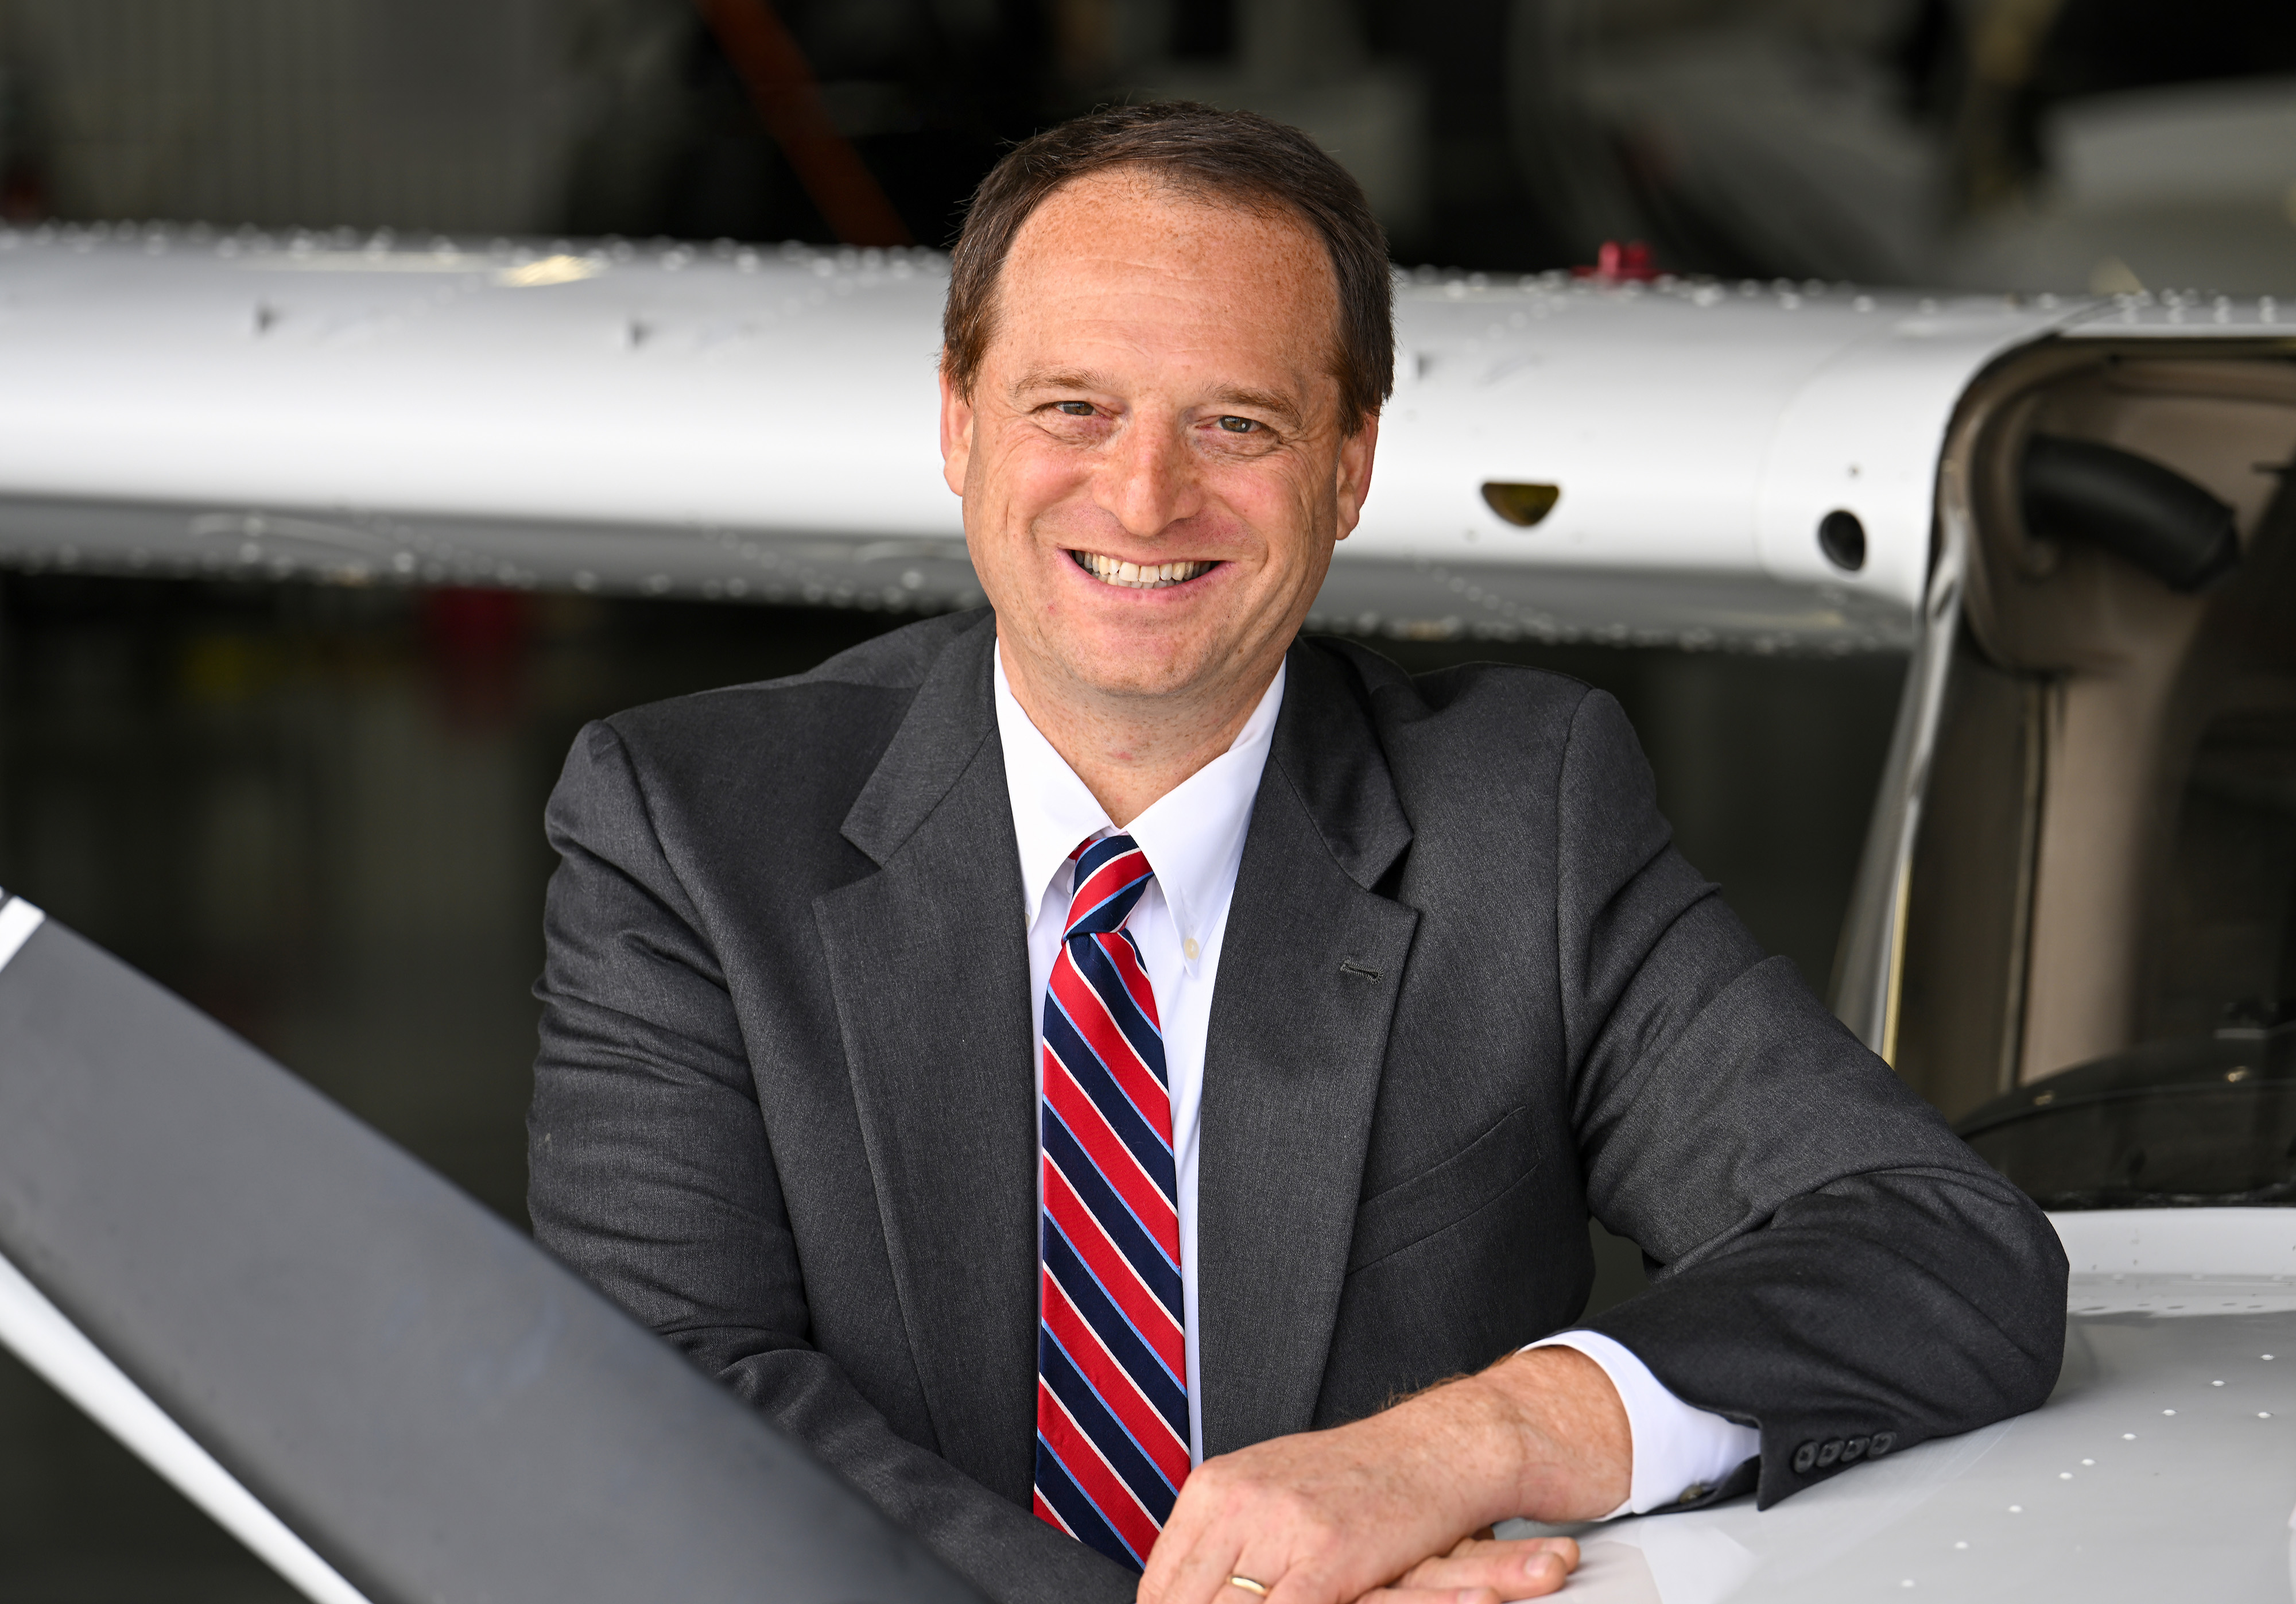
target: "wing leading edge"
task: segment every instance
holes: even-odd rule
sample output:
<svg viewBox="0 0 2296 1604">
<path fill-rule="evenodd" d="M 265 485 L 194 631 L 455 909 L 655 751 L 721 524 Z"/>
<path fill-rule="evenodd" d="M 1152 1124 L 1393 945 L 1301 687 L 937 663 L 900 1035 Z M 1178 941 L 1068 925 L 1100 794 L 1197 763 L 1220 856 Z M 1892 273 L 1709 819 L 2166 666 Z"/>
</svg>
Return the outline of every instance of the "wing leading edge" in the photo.
<svg viewBox="0 0 2296 1604">
<path fill-rule="evenodd" d="M 92 570 L 550 588 L 928 612 L 979 601 L 956 505 L 939 474 L 933 377 L 947 262 L 932 251 L 545 243 L 416 247 L 340 234 L 208 234 L 153 225 L 0 231 L 0 563 Z M 1902 650 L 1918 633 L 1943 433 L 1972 378 L 2001 353 L 2110 310 L 2086 302 L 1859 292 L 1842 285 L 1612 284 L 1565 276 L 1398 276 L 1398 373 L 1365 523 L 1340 549 L 1316 622 L 1369 633 Z M 1503 514 L 1486 485 L 1544 487 L 1552 511 L 1530 523 Z M 1822 541 L 1829 518 L 1854 541 Z"/>
</svg>

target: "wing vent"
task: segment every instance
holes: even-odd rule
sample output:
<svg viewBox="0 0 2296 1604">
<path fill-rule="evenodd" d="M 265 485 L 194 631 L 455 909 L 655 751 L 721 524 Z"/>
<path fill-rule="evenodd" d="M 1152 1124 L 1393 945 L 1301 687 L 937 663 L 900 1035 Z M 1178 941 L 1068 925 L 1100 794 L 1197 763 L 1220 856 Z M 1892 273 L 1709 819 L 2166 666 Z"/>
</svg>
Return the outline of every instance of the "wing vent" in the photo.
<svg viewBox="0 0 2296 1604">
<path fill-rule="evenodd" d="M 1560 487 L 1550 483 L 1505 481 L 1485 481 L 1481 487 L 1483 499 L 1499 517 L 1516 527 L 1528 528 L 1537 525 L 1547 516 L 1560 499 Z"/>
</svg>

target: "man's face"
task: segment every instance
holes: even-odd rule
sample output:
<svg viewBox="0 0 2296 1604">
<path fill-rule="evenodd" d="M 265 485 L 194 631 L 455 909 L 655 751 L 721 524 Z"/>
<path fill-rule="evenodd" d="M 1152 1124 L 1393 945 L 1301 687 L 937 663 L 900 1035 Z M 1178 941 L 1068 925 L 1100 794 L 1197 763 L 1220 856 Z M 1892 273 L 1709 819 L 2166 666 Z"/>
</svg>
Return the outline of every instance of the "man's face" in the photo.
<svg viewBox="0 0 2296 1604">
<path fill-rule="evenodd" d="M 1334 542 L 1353 530 L 1369 482 L 1377 421 L 1347 434 L 1332 364 L 1339 314 L 1335 277 L 1322 240 L 1303 222 L 1190 197 L 1142 171 L 1119 169 L 1075 181 L 1043 202 L 1016 238 L 998 283 L 996 328 L 968 402 L 943 382 L 942 436 L 947 481 L 962 497 L 969 548 L 1013 667 L 1046 689 L 1105 696 L 1183 697 L 1263 687 L 1320 588 Z"/>
</svg>

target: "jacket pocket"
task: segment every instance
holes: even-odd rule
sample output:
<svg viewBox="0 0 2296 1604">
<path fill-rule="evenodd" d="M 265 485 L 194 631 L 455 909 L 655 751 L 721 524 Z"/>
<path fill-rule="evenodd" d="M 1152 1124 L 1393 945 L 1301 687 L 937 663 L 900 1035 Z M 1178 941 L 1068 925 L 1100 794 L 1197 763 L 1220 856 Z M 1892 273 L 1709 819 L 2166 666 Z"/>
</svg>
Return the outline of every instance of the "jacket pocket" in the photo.
<svg viewBox="0 0 2296 1604">
<path fill-rule="evenodd" d="M 1528 1139 L 1529 1109 L 1517 1106 L 1457 1153 L 1364 1201 L 1357 1209 L 1348 1270 L 1351 1273 L 1431 1237 L 1471 1215 L 1516 1186 L 1538 1167 L 1539 1158 Z"/>
</svg>

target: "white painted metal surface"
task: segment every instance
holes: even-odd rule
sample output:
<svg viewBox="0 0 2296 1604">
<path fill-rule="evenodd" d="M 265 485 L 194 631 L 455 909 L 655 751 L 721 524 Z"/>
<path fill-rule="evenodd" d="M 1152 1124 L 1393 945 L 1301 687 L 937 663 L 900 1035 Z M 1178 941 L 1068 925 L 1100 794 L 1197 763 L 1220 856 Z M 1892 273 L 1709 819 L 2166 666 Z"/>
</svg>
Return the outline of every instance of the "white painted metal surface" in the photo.
<svg viewBox="0 0 2296 1604">
<path fill-rule="evenodd" d="M 2252 298 L 2172 290 L 2157 292 L 2139 292 L 2118 295 L 2064 330 L 2074 338 L 2149 337 L 2189 339 L 2234 336 L 2296 336 L 2296 305 L 2268 295 Z"/>
<path fill-rule="evenodd" d="M 1603 285 L 1550 275 L 1526 281 L 1411 283 L 1398 293 L 1399 384 L 1383 424 L 1377 481 L 1357 539 L 1365 554 L 1554 569 L 1753 575 L 1911 613 L 1926 581 L 1932 484 L 1946 423 L 1972 374 L 1997 353 L 2059 325 L 2075 308 L 1972 296 L 1949 301 L 1823 286 Z M 1527 532 L 1506 530 L 1480 504 L 1480 483 L 1491 478 L 1557 483 L 1563 497 L 1549 519 Z M 1819 519 L 1835 508 L 1853 512 L 1866 526 L 1869 555 L 1862 571 L 1847 574 L 1826 563 L 1815 537 Z"/>
<path fill-rule="evenodd" d="M 316 1604 L 367 1604 L 364 1596 L 297 1536 L 126 1375 L 4 1255 L 0 1255 L 0 1346 L 5 1347 Z M 42 911 L 20 897 L 0 904 L 0 968 L 4 968 L 44 921 Z"/>
<path fill-rule="evenodd" d="M 0 560 L 83 566 L 612 588 L 906 609 L 955 605 L 978 596 L 935 447 L 933 374 L 946 262 L 930 252 L 524 244 L 480 250 L 328 235 L 202 235 L 125 226 L 0 232 Z M 1908 646 L 1927 574 L 1936 463 L 1947 423 L 1973 374 L 2005 350 L 2121 308 L 2100 303 L 1859 292 L 1840 285 L 1647 284 L 1421 273 L 1398 288 L 1399 374 L 1363 527 L 1341 549 L 1320 621 L 1374 630 L 1851 647 Z M 1559 485 L 1554 513 L 1529 531 L 1502 522 L 1480 494 L 1491 479 Z M 1816 526 L 1829 511 L 1854 512 L 1866 530 L 1867 560 L 1853 573 L 1821 555 Z"/>
<path fill-rule="evenodd" d="M 2296 1209 L 2251 1208 L 2120 1210 L 2053 1215 L 2076 1280 L 2070 1308 L 2082 1310 L 2081 1289 L 2132 1276 L 2263 1278 L 2286 1289 L 2282 1295 L 2296 1304 Z"/>
<path fill-rule="evenodd" d="M 2189 1210 L 2054 1215 L 2073 1267 L 2066 1368 L 2052 1399 L 2038 1411 L 1957 1438 L 1928 1443 L 1853 1469 L 1759 1514 L 1751 1502 L 1578 1529 L 1586 1563 L 1563 1596 L 1578 1604 L 1800 1604 L 1929 1596 L 1980 1604 L 2152 1604 L 2163 1599 L 2207 1598 L 2213 1604 L 2288 1604 L 2296 1577 L 2296 1209 Z"/>
</svg>

